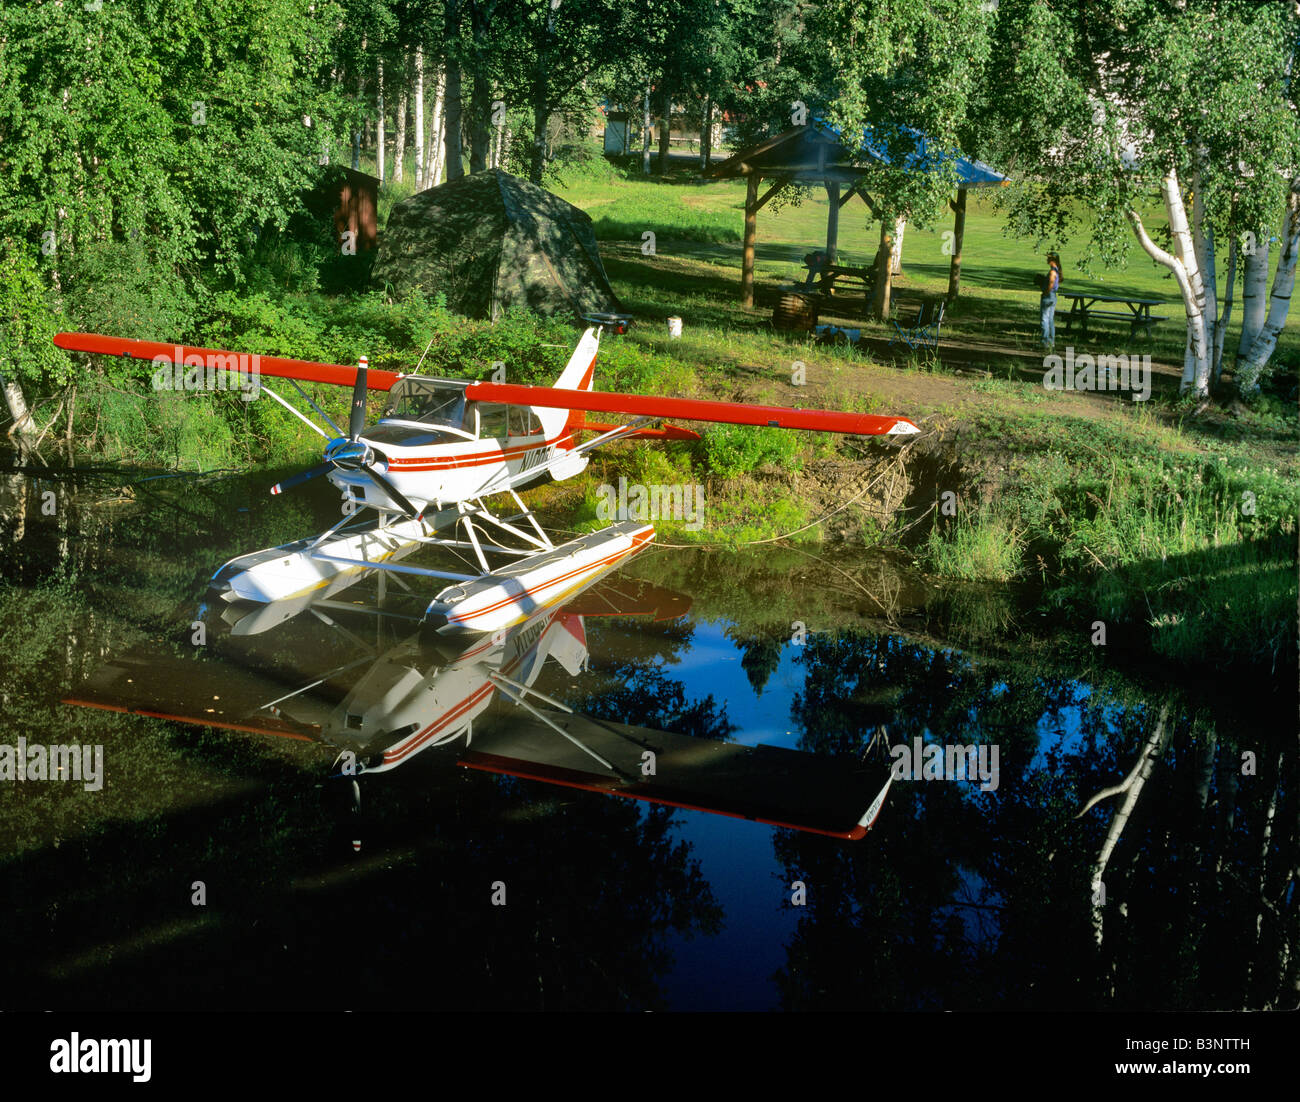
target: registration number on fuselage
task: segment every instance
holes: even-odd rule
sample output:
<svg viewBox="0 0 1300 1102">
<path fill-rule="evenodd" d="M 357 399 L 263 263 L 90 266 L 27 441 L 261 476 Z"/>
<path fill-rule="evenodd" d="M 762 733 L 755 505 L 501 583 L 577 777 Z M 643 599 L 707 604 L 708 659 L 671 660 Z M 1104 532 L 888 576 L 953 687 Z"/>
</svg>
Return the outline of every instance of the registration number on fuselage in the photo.
<svg viewBox="0 0 1300 1102">
<path fill-rule="evenodd" d="M 556 449 L 553 444 L 530 450 L 524 453 L 519 470 L 521 474 L 545 465 L 555 456 Z"/>
</svg>

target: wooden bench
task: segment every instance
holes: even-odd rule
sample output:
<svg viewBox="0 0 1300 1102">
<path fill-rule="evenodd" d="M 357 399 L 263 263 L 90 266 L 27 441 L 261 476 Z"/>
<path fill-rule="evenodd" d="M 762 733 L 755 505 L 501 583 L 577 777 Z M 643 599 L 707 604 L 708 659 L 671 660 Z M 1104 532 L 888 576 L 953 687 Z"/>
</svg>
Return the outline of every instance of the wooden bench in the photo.
<svg viewBox="0 0 1300 1102">
<path fill-rule="evenodd" d="M 1089 310 L 1082 330 L 1085 335 L 1089 324 L 1095 319 L 1117 320 L 1127 323 L 1130 328 L 1130 336 L 1136 335 L 1138 330 L 1142 330 L 1150 337 L 1152 327 L 1169 318 L 1163 315 L 1153 315 L 1141 317 L 1135 317 L 1131 311 L 1107 311 Z M 1071 316 L 1066 314 L 1064 325 L 1066 332 L 1070 331 Z"/>
</svg>

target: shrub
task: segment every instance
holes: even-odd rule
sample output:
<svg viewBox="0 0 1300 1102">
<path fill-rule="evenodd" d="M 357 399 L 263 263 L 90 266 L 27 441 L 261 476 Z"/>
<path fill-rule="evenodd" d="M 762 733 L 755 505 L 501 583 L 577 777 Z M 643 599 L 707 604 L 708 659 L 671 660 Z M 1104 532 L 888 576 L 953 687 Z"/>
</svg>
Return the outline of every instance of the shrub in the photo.
<svg viewBox="0 0 1300 1102">
<path fill-rule="evenodd" d="M 799 466 L 800 440 L 788 430 L 761 428 L 739 425 L 715 425 L 705 430 L 700 446 L 709 468 L 720 478 L 733 478 L 768 463 L 794 469 Z"/>
</svg>

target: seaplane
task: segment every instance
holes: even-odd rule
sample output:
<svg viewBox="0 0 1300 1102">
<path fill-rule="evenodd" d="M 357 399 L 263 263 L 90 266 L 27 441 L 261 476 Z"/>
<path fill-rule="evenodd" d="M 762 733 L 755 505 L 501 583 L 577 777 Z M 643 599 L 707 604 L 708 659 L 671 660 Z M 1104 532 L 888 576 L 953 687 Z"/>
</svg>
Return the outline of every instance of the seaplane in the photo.
<svg viewBox="0 0 1300 1102">
<path fill-rule="evenodd" d="M 163 372 L 233 373 L 247 378 L 325 440 L 322 462 L 271 487 L 275 496 L 324 475 L 342 494 L 342 518 L 321 534 L 237 557 L 218 568 L 210 582 L 223 599 L 286 608 L 345 588 L 378 570 L 404 585 L 440 586 L 423 608 L 425 625 L 444 636 L 503 632 L 564 600 L 652 544 L 654 527 L 636 520 L 623 520 L 557 545 L 519 495 L 519 490 L 542 479 L 570 479 L 585 470 L 591 450 L 624 439 L 693 440 L 699 433 L 673 423 L 682 420 L 875 436 L 909 436 L 921 430 L 905 417 L 597 391 L 594 384 L 601 334 L 626 331 L 629 315 L 592 315 L 566 366 L 552 387 L 437 377 L 370 368 L 364 356 L 355 367 L 83 333 L 59 332 L 53 342 L 64 350 L 150 360 Z M 353 387 L 346 432 L 302 389 L 300 381 Z M 434 569 L 405 561 L 414 550 L 440 547 L 458 559 L 461 570 Z M 287 379 L 330 432 L 264 383 L 266 376 Z M 378 423 L 367 427 L 367 397 L 371 390 L 388 392 Z M 487 502 L 505 498 L 511 511 L 492 511 Z M 609 421 L 588 419 L 590 415 L 613 415 Z"/>
</svg>

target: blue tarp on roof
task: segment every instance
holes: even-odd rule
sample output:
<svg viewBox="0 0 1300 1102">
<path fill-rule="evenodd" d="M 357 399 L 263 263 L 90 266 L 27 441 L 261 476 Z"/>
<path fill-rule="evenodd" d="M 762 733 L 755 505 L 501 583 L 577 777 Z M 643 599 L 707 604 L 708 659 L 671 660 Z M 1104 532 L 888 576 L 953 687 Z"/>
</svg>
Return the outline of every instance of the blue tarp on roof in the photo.
<svg viewBox="0 0 1300 1102">
<path fill-rule="evenodd" d="M 916 144 L 913 151 L 905 157 L 903 167 L 905 171 L 932 171 L 945 161 L 953 159 L 959 185 L 965 187 L 986 187 L 999 186 L 1008 182 L 1008 178 L 983 162 L 940 147 L 919 130 L 905 126 L 899 128 L 901 133 L 911 136 Z M 866 128 L 859 151 L 884 164 L 892 163 L 883 141 L 874 138 L 871 129 Z M 814 117 L 811 126 L 847 149 L 839 129 L 819 117 Z"/>
</svg>

